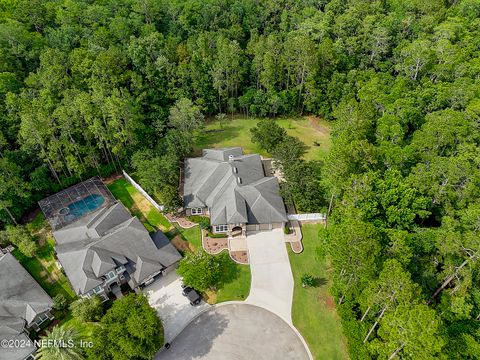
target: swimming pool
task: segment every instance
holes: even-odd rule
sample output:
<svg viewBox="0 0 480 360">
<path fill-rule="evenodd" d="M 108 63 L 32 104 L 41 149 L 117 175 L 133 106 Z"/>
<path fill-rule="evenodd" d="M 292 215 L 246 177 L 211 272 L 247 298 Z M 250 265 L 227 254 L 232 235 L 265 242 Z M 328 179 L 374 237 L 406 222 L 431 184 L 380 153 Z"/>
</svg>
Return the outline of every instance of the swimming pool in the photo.
<svg viewBox="0 0 480 360">
<path fill-rule="evenodd" d="M 105 201 L 104 196 L 97 194 L 93 194 L 74 202 L 68 205 L 67 207 L 60 209 L 59 214 L 64 216 L 66 221 L 72 221 L 98 209 Z"/>
</svg>

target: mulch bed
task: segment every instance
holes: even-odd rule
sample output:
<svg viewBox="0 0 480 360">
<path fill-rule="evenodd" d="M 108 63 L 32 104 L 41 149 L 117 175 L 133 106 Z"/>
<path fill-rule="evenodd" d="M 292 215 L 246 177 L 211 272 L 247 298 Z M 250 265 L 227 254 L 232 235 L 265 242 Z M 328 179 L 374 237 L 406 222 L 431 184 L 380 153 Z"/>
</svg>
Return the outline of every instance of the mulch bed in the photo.
<svg viewBox="0 0 480 360">
<path fill-rule="evenodd" d="M 169 220 L 171 222 L 175 222 L 181 227 L 187 229 L 185 228 L 190 228 L 196 226 L 197 224 L 183 217 L 179 217 L 175 215 L 171 214 L 164 214 L 168 221 Z"/>
<path fill-rule="evenodd" d="M 293 252 L 299 254 L 297 253 L 301 253 L 303 250 L 303 246 L 301 242 L 302 241 L 296 241 L 294 242 L 290 242 L 290 245 Z"/>
<path fill-rule="evenodd" d="M 249 264 L 248 255 L 247 251 L 231 251 L 230 254 L 231 258 L 235 260 L 237 262 L 241 264 Z"/>
<path fill-rule="evenodd" d="M 206 236 L 206 232 L 203 232 L 203 246 L 206 252 L 207 252 L 211 254 L 217 254 L 225 249 L 228 249 L 228 239 L 226 238 L 210 238 Z"/>
</svg>

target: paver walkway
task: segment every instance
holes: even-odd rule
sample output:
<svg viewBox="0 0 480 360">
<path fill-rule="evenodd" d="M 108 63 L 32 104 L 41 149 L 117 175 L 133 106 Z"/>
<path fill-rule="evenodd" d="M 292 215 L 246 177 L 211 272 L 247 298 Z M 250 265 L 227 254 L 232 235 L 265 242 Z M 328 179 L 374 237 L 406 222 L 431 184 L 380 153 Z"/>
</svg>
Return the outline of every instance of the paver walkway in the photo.
<svg viewBox="0 0 480 360">
<path fill-rule="evenodd" d="M 290 324 L 292 324 L 291 313 L 293 294 L 294 282 L 287 251 L 284 236 L 283 229 L 274 229 L 269 231 L 259 232 L 247 236 L 247 242 L 251 272 L 251 287 L 249 295 L 245 302 L 265 308 L 276 314 Z"/>
</svg>

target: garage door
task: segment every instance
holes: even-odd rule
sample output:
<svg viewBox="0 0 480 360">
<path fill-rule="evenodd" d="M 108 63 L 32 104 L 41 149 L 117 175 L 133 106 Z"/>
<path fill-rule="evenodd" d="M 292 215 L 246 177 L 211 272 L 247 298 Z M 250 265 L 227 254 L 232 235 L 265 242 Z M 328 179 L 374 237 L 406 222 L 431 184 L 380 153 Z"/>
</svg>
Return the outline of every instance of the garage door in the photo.
<svg viewBox="0 0 480 360">
<path fill-rule="evenodd" d="M 260 224 L 260 230 L 270 230 L 270 228 L 271 224 Z"/>
<path fill-rule="evenodd" d="M 253 225 L 247 225 L 247 231 L 256 231 L 257 229 L 257 225 L 255 224 Z"/>
<path fill-rule="evenodd" d="M 273 229 L 283 228 L 283 223 L 273 223 L 272 226 Z"/>
</svg>

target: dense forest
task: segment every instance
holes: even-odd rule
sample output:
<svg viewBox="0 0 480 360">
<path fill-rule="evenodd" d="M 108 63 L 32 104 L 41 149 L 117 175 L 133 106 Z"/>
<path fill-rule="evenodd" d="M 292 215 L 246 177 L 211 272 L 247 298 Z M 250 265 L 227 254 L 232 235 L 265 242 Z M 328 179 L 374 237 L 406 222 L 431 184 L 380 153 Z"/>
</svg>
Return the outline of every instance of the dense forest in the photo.
<svg viewBox="0 0 480 360">
<path fill-rule="evenodd" d="M 124 166 L 144 174 L 141 181 L 166 203 L 176 205 L 179 161 L 193 149 L 191 139 L 207 117 L 241 114 L 260 117 L 311 114 L 333 121 L 333 148 L 319 171 L 321 179 L 311 191 L 330 212 L 328 227 L 321 233 L 319 251 L 326 252 L 334 267 L 334 285 L 332 290 L 348 341 L 351 359 L 434 359 L 478 359 L 480 352 L 480 51 L 480 2 L 476 0 L 303 0 L 5 0 L 0 5 L 0 224 L 14 223 L 47 194 L 92 175 L 106 175 Z"/>
</svg>

